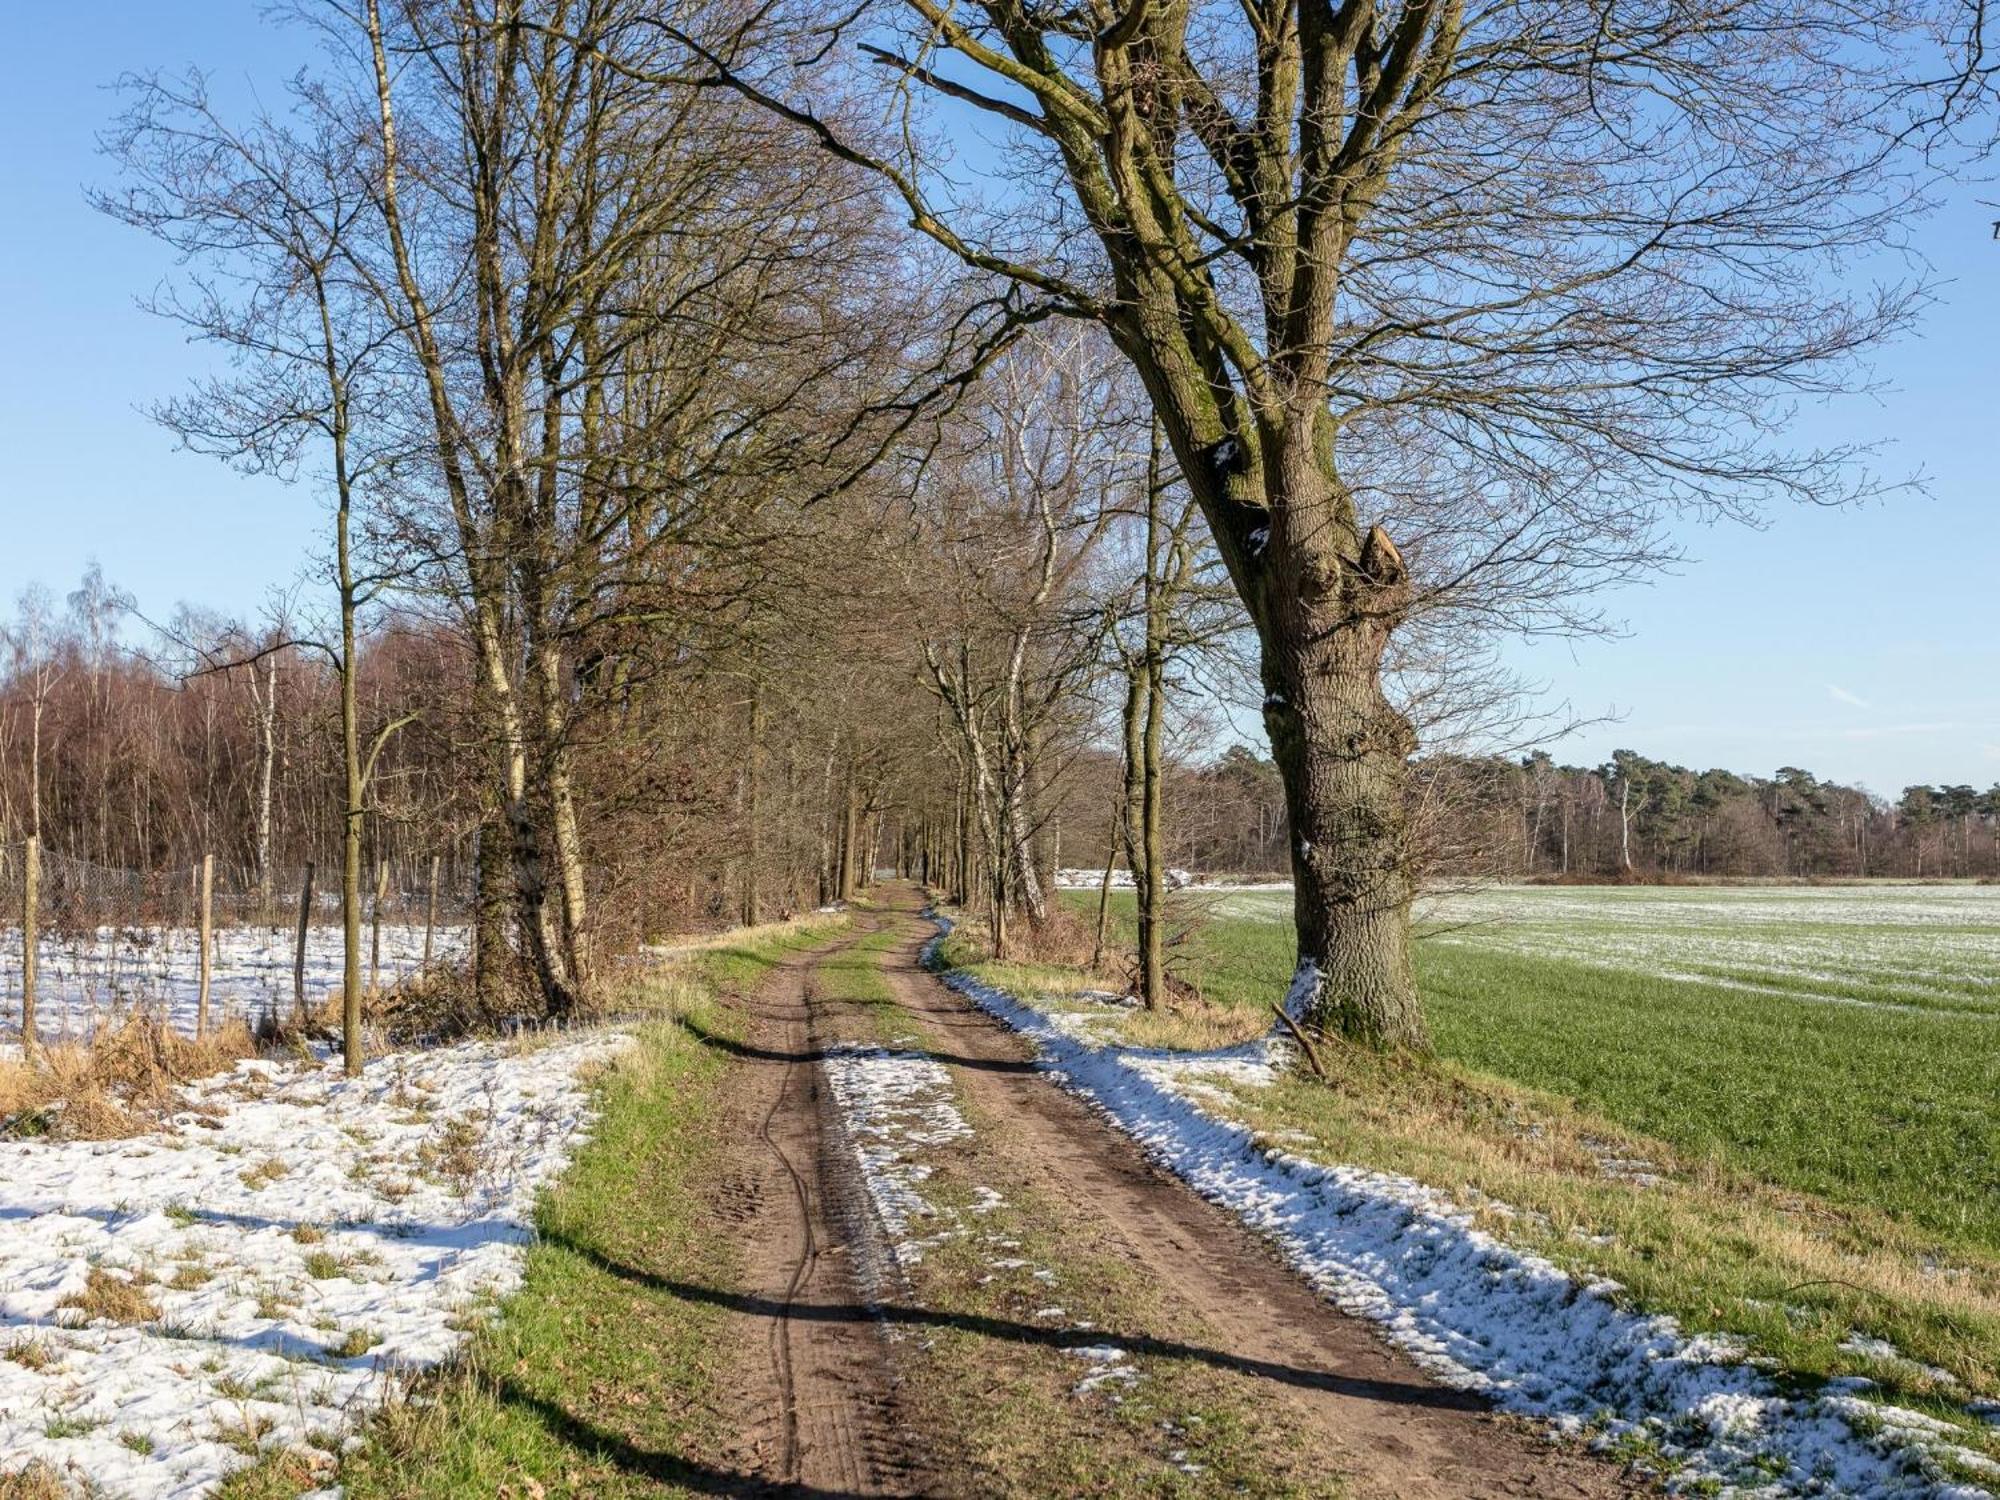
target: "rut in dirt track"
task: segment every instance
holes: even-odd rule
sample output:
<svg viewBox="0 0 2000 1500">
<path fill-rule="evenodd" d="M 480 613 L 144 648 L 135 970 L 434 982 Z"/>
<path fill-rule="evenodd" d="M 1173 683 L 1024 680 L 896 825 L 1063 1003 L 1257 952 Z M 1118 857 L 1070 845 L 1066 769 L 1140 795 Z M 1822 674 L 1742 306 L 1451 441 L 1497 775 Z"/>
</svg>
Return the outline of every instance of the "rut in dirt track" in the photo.
<svg viewBox="0 0 2000 1500">
<path fill-rule="evenodd" d="M 720 1216 L 740 1226 L 743 1276 L 738 1294 L 716 1298 L 729 1309 L 727 1395 L 738 1425 L 727 1459 L 742 1476 L 741 1494 L 912 1496 L 939 1493 L 900 1415 L 890 1350 L 858 1287 L 866 1237 L 858 1204 L 859 1185 L 851 1154 L 837 1138 L 812 1022 L 811 969 L 824 957 L 851 945 L 849 941 L 786 961 L 745 1003 L 752 1030 L 732 1079 L 731 1112 L 742 1124 L 732 1138 L 755 1143 L 736 1163 L 723 1190 Z M 854 1307 L 857 1317 L 840 1320 L 795 1316 L 795 1308 Z"/>
</svg>

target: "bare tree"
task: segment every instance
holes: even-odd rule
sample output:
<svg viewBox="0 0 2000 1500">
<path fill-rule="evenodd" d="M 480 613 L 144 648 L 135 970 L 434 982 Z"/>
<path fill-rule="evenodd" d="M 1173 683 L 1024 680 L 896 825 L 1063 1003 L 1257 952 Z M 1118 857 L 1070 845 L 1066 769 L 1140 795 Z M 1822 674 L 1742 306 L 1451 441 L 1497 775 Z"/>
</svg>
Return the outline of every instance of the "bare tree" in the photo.
<svg viewBox="0 0 2000 1500">
<path fill-rule="evenodd" d="M 1907 290 L 1853 292 L 1824 275 L 1844 253 L 1891 243 L 1912 200 L 1873 125 L 1917 13 L 1907 8 L 1758 0 L 1704 8 L 1516 2 L 1474 9 L 1446 0 L 1254 0 L 1242 5 L 1091 2 L 1072 8 L 895 0 L 837 12 L 772 0 L 730 45 L 677 28 L 677 38 L 713 77 L 789 120 L 836 155 L 874 170 L 922 234 L 1015 288 L 1022 308 L 1100 322 L 1138 371 L 1261 640 L 1266 725 L 1287 792 L 1302 974 L 1315 1020 L 1376 1044 L 1427 1045 L 1408 949 L 1407 765 L 1416 737 L 1382 684 L 1391 637 L 1416 612 L 1454 608 L 1487 625 L 1536 629 L 1575 623 L 1577 590 L 1656 561 L 1658 518 L 1685 509 L 1737 515 L 1776 495 L 1828 499 L 1852 481 L 1846 452 L 1791 452 L 1771 440 L 1788 394 L 1842 389 L 1857 353 L 1902 324 L 1913 303 Z M 840 39 L 856 69 L 877 66 L 891 91 L 977 112 L 1007 137 L 1016 190 L 985 201 L 949 185 L 920 116 L 880 149 L 821 100 Z M 812 63 L 761 42 L 775 16 L 813 30 Z"/>
<path fill-rule="evenodd" d="M 355 548 L 359 489 L 387 456 L 356 445 L 362 404 L 377 398 L 376 375 L 390 332 L 371 312 L 371 299 L 351 275 L 348 241 L 371 206 L 369 184 L 354 173 L 355 142 L 338 131 L 301 84 L 294 122 L 261 115 L 241 130 L 218 117 L 198 74 L 175 83 L 158 76 L 127 79 L 130 106 L 106 146 L 124 169 L 122 188 L 96 197 L 100 209 L 159 238 L 198 266 L 185 288 L 163 291 L 152 308 L 237 355 L 239 373 L 203 382 L 192 394 L 160 404 L 154 414 L 188 446 L 256 472 L 296 473 L 306 461 L 323 471 L 333 495 L 333 577 L 338 609 L 337 643 L 321 646 L 339 671 L 342 768 L 343 1043 L 347 1072 L 362 1070 L 361 872 L 368 777 L 386 740 L 406 719 L 384 725 L 363 752 L 358 693 L 358 616 L 386 579 L 359 564 Z M 276 662 L 277 643 L 234 660 Z M 205 652 L 204 669 L 227 663 Z M 274 712 L 277 679 L 268 679 Z"/>
<path fill-rule="evenodd" d="M 937 479 L 918 514 L 922 528 L 911 564 L 928 575 L 928 586 L 911 589 L 927 605 L 919 622 L 925 679 L 947 711 L 988 865 L 987 887 L 996 953 L 1008 953 L 1013 915 L 1044 921 L 1049 898 L 1035 848 L 1041 825 L 1038 793 L 1049 773 L 1055 730 L 1093 670 L 1101 618 L 1093 600 L 1079 597 L 1091 556 L 1112 518 L 1104 502 L 1117 455 L 1096 412 L 1102 397 L 1102 370 L 1087 341 L 1073 335 L 1015 351 L 956 433 L 958 462 L 934 461 Z"/>
</svg>

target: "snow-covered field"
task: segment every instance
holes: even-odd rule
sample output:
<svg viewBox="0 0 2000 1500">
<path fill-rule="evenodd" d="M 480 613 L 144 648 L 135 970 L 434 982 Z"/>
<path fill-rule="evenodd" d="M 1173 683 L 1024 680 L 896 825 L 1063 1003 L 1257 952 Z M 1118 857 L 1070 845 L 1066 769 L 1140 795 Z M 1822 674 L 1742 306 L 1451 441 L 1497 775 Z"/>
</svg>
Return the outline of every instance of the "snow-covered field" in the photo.
<svg viewBox="0 0 2000 1500">
<path fill-rule="evenodd" d="M 1501 886 L 1430 896 L 1419 903 L 1417 918 L 1429 941 L 1814 999 L 2000 1017 L 2000 885 L 1857 885 L 1853 886 L 1557 887 Z M 1204 897 L 1220 916 L 1288 923 L 1292 915 L 1289 892 L 1231 891 Z"/>
<path fill-rule="evenodd" d="M 1166 884 L 1173 889 L 1227 892 L 1290 892 L 1289 882 L 1259 882 L 1243 880 L 1212 880 L 1183 869 L 1168 869 L 1165 874 Z M 1104 870 L 1064 867 L 1055 872 L 1057 888 L 1096 890 L 1103 886 Z M 1117 890 L 1131 890 L 1135 883 L 1131 872 L 1121 866 L 1111 872 L 1111 887 Z"/>
<path fill-rule="evenodd" d="M 78 937 L 44 934 L 38 944 L 37 1027 L 45 1038 L 81 1037 L 136 1010 L 150 1007 L 190 1034 L 194 1028 L 199 992 L 199 943 L 192 928 L 104 929 Z M 213 937 L 211 1019 L 254 1018 L 272 1005 L 283 1015 L 294 1005 L 295 931 L 262 927 L 218 928 Z M 308 928 L 305 974 L 308 999 L 312 1004 L 340 986 L 343 957 L 341 928 L 321 925 Z M 18 928 L 0 928 L 0 1037 L 19 1036 L 22 939 Z M 385 924 L 381 932 L 381 979 L 384 984 L 421 966 L 423 927 Z M 443 927 L 433 936 L 433 959 L 448 960 L 463 952 L 466 939 L 463 927 Z M 364 983 L 370 933 L 364 926 Z"/>
<path fill-rule="evenodd" d="M 354 1081 L 329 1063 L 252 1061 L 184 1090 L 188 1108 L 159 1132 L 118 1142 L 0 1142 L 0 1473 L 40 1461 L 106 1497 L 193 1497 L 273 1446 L 334 1454 L 362 1413 L 391 1393 L 402 1372 L 445 1359 L 519 1278 L 535 1192 L 564 1166 L 590 1121 L 587 1071 L 626 1044 L 621 1035 L 605 1032 L 543 1045 L 484 1042 L 378 1058 Z"/>
<path fill-rule="evenodd" d="M 1515 1249 L 1479 1227 L 1470 1209 L 1410 1178 L 1301 1157 L 1263 1144 L 1229 1114 L 1229 1097 L 1216 1082 L 1255 1086 L 1273 1080 L 1278 1042 L 1266 1040 L 1204 1056 L 1112 1046 L 1076 1014 L 1050 1013 L 956 971 L 945 982 L 1036 1043 L 1041 1063 L 1139 1142 L 1155 1159 L 1274 1242 L 1300 1273 L 1341 1309 L 1379 1323 L 1386 1335 L 1447 1384 L 1481 1393 L 1503 1408 L 1603 1442 L 1643 1437 L 1675 1464 L 1677 1486 L 1709 1485 L 1740 1496 L 1837 1495 L 1902 1500 L 1974 1500 L 1990 1490 L 1949 1476 L 1945 1463 L 2000 1482 L 2000 1466 L 1955 1444 L 1949 1426 L 1927 1415 L 1867 1399 L 1868 1381 L 1850 1378 L 1799 1391 L 1784 1390 L 1731 1340 L 1687 1335 L 1674 1320 L 1621 1307 L 1614 1283 L 1576 1280 L 1542 1256 Z"/>
</svg>

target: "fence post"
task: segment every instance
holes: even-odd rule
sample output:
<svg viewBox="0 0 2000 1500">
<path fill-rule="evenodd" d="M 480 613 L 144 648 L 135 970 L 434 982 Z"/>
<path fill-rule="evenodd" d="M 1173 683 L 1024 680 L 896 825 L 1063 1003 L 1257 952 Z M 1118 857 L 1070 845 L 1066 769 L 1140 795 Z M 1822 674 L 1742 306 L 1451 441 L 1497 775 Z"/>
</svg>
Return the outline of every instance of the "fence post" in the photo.
<svg viewBox="0 0 2000 1500">
<path fill-rule="evenodd" d="M 38 963 L 38 905 L 40 877 L 39 839 L 31 834 L 24 844 L 22 935 L 23 944 L 22 1009 L 23 1056 L 33 1060 L 38 1044 L 36 1025 L 36 990 Z"/>
<path fill-rule="evenodd" d="M 386 860 L 378 859 L 372 916 L 370 966 L 368 990 L 371 1003 L 378 1001 L 380 996 L 379 977 L 382 909 L 388 882 L 388 865 Z"/>
<path fill-rule="evenodd" d="M 199 941 L 200 945 L 198 1007 L 196 1031 L 197 1040 L 207 1035 L 212 975 L 212 906 L 214 861 L 212 854 L 204 854 L 200 867 L 199 904 Z"/>
<path fill-rule="evenodd" d="M 440 863 L 440 856 L 434 853 L 430 861 L 425 932 L 422 954 L 422 968 L 428 971 L 433 955 L 433 939 L 437 915 L 437 897 Z"/>
<path fill-rule="evenodd" d="M 298 1018 L 302 1025 L 307 1019 L 307 1008 L 305 982 L 306 947 L 311 908 L 315 865 L 309 859 L 305 865 L 300 899 L 294 967 L 295 996 Z"/>
</svg>

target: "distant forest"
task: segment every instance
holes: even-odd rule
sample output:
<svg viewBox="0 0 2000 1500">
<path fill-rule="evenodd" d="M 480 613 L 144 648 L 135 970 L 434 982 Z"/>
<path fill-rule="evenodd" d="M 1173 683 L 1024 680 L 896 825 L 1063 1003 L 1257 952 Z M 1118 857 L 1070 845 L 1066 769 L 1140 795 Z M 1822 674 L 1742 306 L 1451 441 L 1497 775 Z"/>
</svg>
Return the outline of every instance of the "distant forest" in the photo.
<svg viewBox="0 0 2000 1500">
<path fill-rule="evenodd" d="M 317 652 L 292 646 L 258 649 L 273 633 L 185 610 L 145 653 L 120 640 L 131 603 L 93 568 L 65 603 L 34 594 L 0 628 L 0 849 L 38 832 L 46 854 L 141 878 L 148 899 L 187 890 L 189 870 L 213 854 L 219 889 L 293 899 L 304 862 L 332 871 L 339 845 L 338 676 Z M 842 850 L 917 874 L 948 820 L 960 767 L 936 749 L 926 716 L 884 709 L 909 690 L 910 664 L 884 659 L 868 692 L 820 693 L 828 668 L 819 657 L 783 658 L 768 644 L 758 660 L 770 696 L 749 701 L 728 671 L 711 683 L 671 669 L 643 710 L 610 715 L 588 740 L 603 762 L 579 781 L 588 823 L 606 851 L 589 878 L 625 922 L 664 930 L 722 913 L 753 871 L 773 910 L 796 910 L 825 899 L 840 886 Z M 1605 766 L 1563 766 L 1549 757 L 1420 756 L 1412 778 L 1418 858 L 1429 873 L 1515 878 L 2000 877 L 2000 787 L 1910 786 L 1893 802 L 1789 766 L 1768 777 L 1686 769 L 1621 749 Z M 364 635 L 356 682 L 365 724 L 384 727 L 365 830 L 368 854 L 399 888 L 419 889 L 435 856 L 447 892 L 468 892 L 476 832 L 487 807 L 462 651 L 447 629 L 408 619 Z M 1171 868 L 1234 874 L 1289 874 L 1284 792 L 1273 762 L 1239 745 L 1209 760 L 1165 760 L 1163 851 Z M 1123 759 L 1101 740 L 1102 711 L 1082 704 L 1070 719 L 1073 747 L 1020 785 L 1033 865 L 1102 868 Z M 764 782 L 753 805 L 741 751 L 755 721 Z M 216 659 L 249 663 L 203 672 Z"/>
<path fill-rule="evenodd" d="M 1789 766 L 1763 777 L 1718 769 L 1697 771 L 1620 749 L 1602 766 L 1563 765 L 1543 751 L 1521 759 L 1436 756 L 1418 762 L 1419 821 L 1428 865 L 1434 872 L 1511 878 L 1840 877 L 2000 877 L 2000 783 L 1982 791 L 1967 785 L 1915 785 L 1893 800 Z M 1169 779 L 1167 823 L 1171 863 L 1183 869 L 1226 873 L 1283 873 L 1289 865 L 1283 795 L 1275 766 L 1237 745 L 1209 764 L 1182 767 Z M 1103 815 L 1090 816 L 1092 793 L 1084 790 L 1066 800 L 1090 834 L 1064 853 L 1065 863 L 1102 865 Z M 1078 779 L 1083 788 L 1117 771 L 1112 763 Z"/>
</svg>

